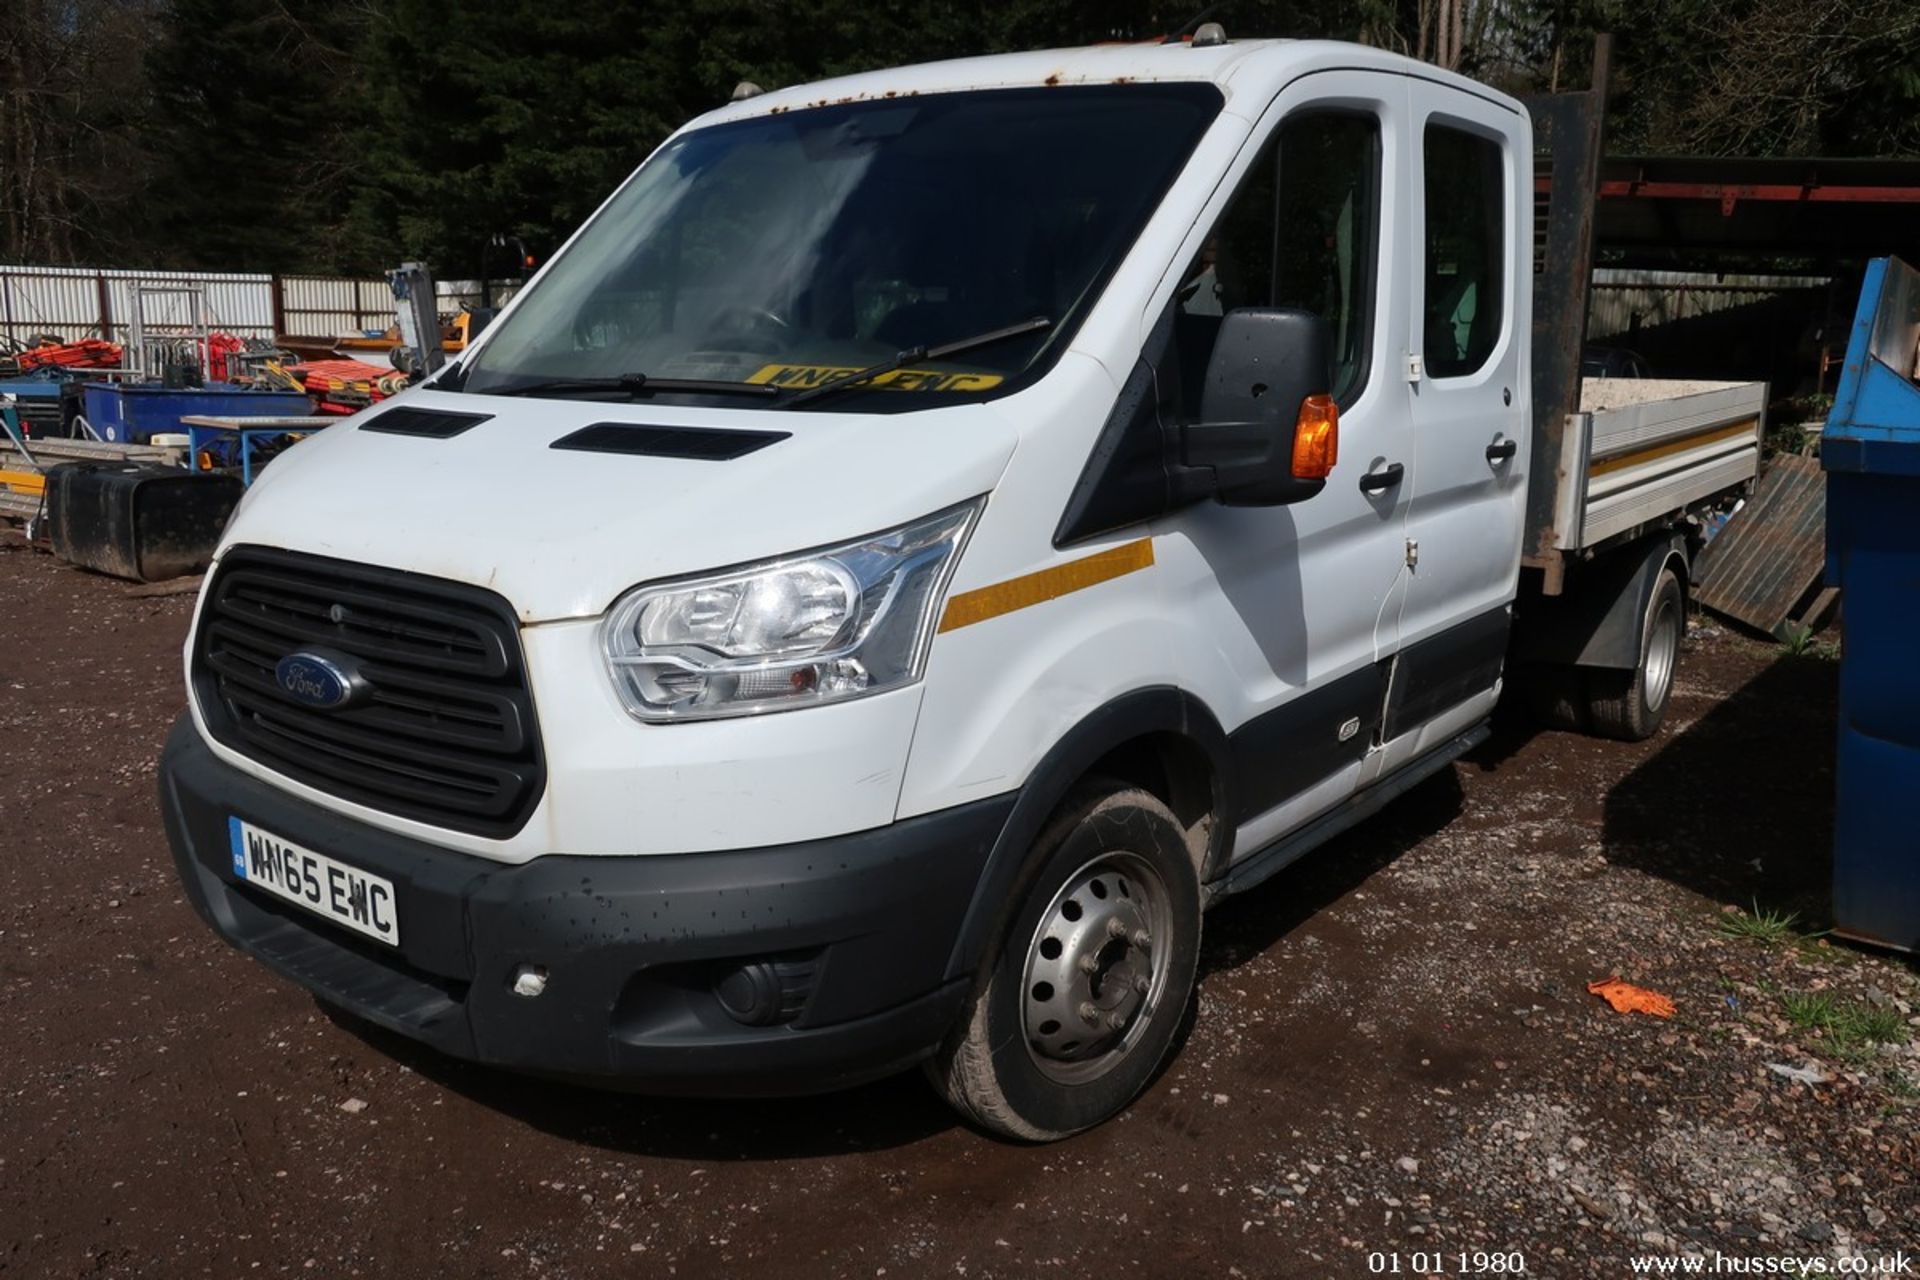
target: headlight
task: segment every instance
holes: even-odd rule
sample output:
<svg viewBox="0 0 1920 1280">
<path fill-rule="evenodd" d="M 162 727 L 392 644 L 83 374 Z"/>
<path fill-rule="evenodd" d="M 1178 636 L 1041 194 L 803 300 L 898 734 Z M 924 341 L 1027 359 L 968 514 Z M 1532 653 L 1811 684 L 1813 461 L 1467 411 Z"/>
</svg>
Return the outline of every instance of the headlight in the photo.
<svg viewBox="0 0 1920 1280">
<path fill-rule="evenodd" d="M 605 625 L 605 647 L 615 686 L 629 712 L 642 720 L 698 719 L 778 710 L 849 698 L 910 684 L 922 675 L 936 615 L 959 553 L 985 499 L 978 499 L 904 526 L 834 547 L 698 578 L 638 588 L 618 600 Z"/>
</svg>

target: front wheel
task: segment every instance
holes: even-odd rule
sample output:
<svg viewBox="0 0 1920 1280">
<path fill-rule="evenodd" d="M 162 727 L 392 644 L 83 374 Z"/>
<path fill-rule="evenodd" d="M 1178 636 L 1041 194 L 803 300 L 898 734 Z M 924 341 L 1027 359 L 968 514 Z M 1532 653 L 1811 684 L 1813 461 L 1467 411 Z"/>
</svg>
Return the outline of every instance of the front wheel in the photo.
<svg viewBox="0 0 1920 1280">
<path fill-rule="evenodd" d="M 1151 1080 L 1168 1053 L 1192 995 L 1200 932 L 1200 890 L 1185 835 L 1166 805 L 1142 790 L 1111 783 L 1087 787 L 1070 798 L 1041 832 L 993 951 L 984 962 L 962 1022 L 928 1068 L 928 1075 L 953 1106 L 982 1127 L 1007 1137 L 1050 1141 L 1096 1125 L 1121 1111 Z"/>
</svg>

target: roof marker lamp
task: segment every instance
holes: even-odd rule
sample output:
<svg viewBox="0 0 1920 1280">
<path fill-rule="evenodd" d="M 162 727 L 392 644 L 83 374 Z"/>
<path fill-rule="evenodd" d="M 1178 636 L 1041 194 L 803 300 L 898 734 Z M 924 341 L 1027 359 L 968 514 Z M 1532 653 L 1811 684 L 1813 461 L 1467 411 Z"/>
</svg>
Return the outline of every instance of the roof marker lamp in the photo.
<svg viewBox="0 0 1920 1280">
<path fill-rule="evenodd" d="M 757 714 L 853 698 L 912 684 L 923 674 L 937 613 L 961 551 L 983 505 L 984 497 L 856 541 L 699 577 L 636 588 L 617 601 L 604 626 L 604 648 L 615 688 L 628 712 L 644 722 L 668 722 Z"/>
</svg>

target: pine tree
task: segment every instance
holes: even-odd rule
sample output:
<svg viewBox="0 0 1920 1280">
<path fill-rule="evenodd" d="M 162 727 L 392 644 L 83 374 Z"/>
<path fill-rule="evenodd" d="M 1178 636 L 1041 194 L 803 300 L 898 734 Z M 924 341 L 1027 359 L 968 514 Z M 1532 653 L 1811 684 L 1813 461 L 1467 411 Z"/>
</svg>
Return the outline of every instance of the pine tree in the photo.
<svg viewBox="0 0 1920 1280">
<path fill-rule="evenodd" d="M 332 269 L 355 255 L 340 241 L 345 209 L 363 174 L 347 143 L 357 89 L 356 51 L 364 24 L 358 7 L 342 0 L 282 0 L 274 5 L 234 4 L 229 0 L 168 0 L 161 39 L 147 56 L 146 73 L 154 105 L 146 131 L 155 169 L 146 201 L 149 259 L 168 265 L 235 270 Z"/>
</svg>

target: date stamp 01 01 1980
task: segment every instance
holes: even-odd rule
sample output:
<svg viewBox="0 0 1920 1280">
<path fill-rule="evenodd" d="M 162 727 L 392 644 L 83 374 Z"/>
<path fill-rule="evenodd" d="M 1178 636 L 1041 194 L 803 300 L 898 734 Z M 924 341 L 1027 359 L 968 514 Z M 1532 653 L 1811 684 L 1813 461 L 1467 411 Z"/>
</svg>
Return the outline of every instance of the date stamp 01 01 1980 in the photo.
<svg viewBox="0 0 1920 1280">
<path fill-rule="evenodd" d="M 1826 1257 L 1699 1255 L 1638 1256 L 1628 1259 L 1622 1274 L 1643 1275 L 1756 1275 L 1801 1277 L 1824 1276 L 1920 1276 L 1920 1258 L 1903 1250 L 1878 1259 L 1864 1256 Z M 1369 1275 L 1402 1275 L 1424 1279 L 1437 1276 L 1526 1275 L 1525 1257 L 1520 1251 L 1452 1252 L 1432 1250 L 1407 1252 L 1370 1252 L 1365 1256 Z"/>
</svg>

